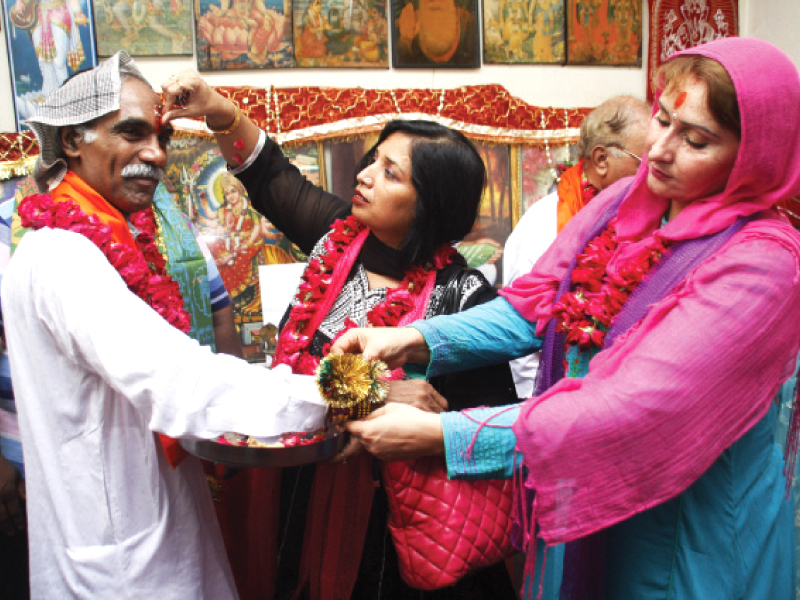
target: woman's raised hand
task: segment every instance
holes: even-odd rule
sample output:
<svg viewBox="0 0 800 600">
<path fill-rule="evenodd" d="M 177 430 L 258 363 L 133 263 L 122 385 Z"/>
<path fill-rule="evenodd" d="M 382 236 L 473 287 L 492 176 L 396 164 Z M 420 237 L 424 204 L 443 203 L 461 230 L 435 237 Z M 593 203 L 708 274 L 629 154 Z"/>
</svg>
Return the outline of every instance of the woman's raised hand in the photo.
<svg viewBox="0 0 800 600">
<path fill-rule="evenodd" d="M 223 128 L 233 122 L 236 116 L 236 107 L 228 100 L 219 94 L 200 77 L 198 73 L 191 69 L 185 69 L 179 73 L 171 76 L 162 84 L 164 111 L 162 118 L 162 123 L 166 123 L 175 118 L 203 116 L 211 128 Z"/>
<path fill-rule="evenodd" d="M 370 360 L 379 359 L 385 362 L 390 369 L 398 368 L 408 362 L 427 364 L 430 359 L 430 353 L 426 341 L 420 332 L 413 328 L 403 327 L 399 328 L 389 327 L 357 328 L 349 330 L 334 343 L 331 349 L 331 353 L 363 353 L 365 359 Z"/>
<path fill-rule="evenodd" d="M 346 426 L 351 435 L 360 441 L 364 448 L 380 459 L 389 461 L 406 460 L 428 456 L 443 455 L 445 450 L 443 433 L 440 416 L 429 412 L 425 412 L 407 404 L 391 402 L 361 420 L 347 422 Z"/>
</svg>

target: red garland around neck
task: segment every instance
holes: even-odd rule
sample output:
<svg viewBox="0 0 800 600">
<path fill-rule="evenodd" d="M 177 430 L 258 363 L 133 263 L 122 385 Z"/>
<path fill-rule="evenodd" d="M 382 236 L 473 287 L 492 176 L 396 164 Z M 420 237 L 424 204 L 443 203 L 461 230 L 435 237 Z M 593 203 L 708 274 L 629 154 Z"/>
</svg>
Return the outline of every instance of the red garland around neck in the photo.
<svg viewBox="0 0 800 600">
<path fill-rule="evenodd" d="M 125 244 L 113 241 L 111 228 L 100 221 L 96 215 L 86 215 L 77 203 L 71 200 L 55 203 L 48 194 L 27 195 L 19 204 L 18 211 L 23 226 L 38 229 L 46 227 L 76 232 L 91 240 L 103 253 L 111 264 L 119 273 L 130 290 L 142 299 L 169 323 L 184 333 L 188 333 L 191 328 L 191 318 L 185 307 L 178 283 L 167 274 L 165 261 L 155 244 L 156 224 L 152 208 L 132 214 L 129 221 L 141 232 L 136 238 L 138 250 Z"/>
<path fill-rule="evenodd" d="M 563 295 L 553 308 L 551 317 L 557 321 L 557 332 L 566 334 L 566 343 L 586 350 L 593 346 L 601 348 L 606 334 L 631 294 L 668 249 L 664 241 L 654 240 L 643 248 L 636 257 L 624 264 L 613 274 L 607 273 L 608 265 L 618 246 L 618 241 L 615 228 L 617 219 L 613 219 L 602 233 L 587 244 L 585 251 L 577 257 L 577 264 L 572 273 L 572 283 L 576 286 L 574 290 Z"/>
<path fill-rule="evenodd" d="M 305 331 L 306 324 L 311 321 L 321 300 L 329 293 L 338 294 L 340 290 L 329 289 L 334 268 L 344 255 L 348 247 L 365 228 L 353 215 L 345 219 L 336 221 L 324 244 L 324 250 L 317 258 L 311 259 L 305 271 L 286 324 L 279 338 L 280 362 L 289 365 L 295 373 L 314 374 L 321 359 L 308 352 L 315 331 Z M 450 244 L 441 246 L 436 253 L 431 264 L 411 266 L 405 273 L 405 277 L 397 287 L 387 289 L 385 300 L 372 308 L 366 316 L 370 326 L 396 326 L 405 314 L 414 309 L 416 299 L 424 289 L 428 275 L 432 269 L 439 270 L 451 262 L 456 251 Z M 346 331 L 358 325 L 347 317 L 343 329 L 335 336 L 334 341 Z"/>
</svg>

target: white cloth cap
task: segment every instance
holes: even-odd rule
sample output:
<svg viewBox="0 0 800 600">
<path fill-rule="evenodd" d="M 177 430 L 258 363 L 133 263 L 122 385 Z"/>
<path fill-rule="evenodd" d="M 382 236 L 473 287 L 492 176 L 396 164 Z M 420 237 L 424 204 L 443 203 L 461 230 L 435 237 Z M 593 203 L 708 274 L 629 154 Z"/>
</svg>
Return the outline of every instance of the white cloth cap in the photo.
<svg viewBox="0 0 800 600">
<path fill-rule="evenodd" d="M 40 190 L 44 192 L 52 189 L 60 183 L 67 171 L 67 166 L 58 136 L 59 129 L 66 126 L 85 124 L 120 108 L 121 75 L 129 75 L 149 84 L 130 56 L 125 51 L 120 51 L 93 69 L 76 74 L 49 95 L 38 108 L 36 114 L 24 122 L 34 131 L 39 143 L 40 153 L 35 168 L 34 177 Z"/>
</svg>

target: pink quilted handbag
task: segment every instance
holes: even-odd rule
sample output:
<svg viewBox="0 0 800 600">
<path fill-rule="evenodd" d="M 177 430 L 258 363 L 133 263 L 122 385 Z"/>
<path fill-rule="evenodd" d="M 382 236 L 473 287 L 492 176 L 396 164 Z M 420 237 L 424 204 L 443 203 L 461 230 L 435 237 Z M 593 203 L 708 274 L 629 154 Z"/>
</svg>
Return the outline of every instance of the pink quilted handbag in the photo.
<svg viewBox="0 0 800 600">
<path fill-rule="evenodd" d="M 512 480 L 457 481 L 448 479 L 444 459 L 432 457 L 413 461 L 383 463 L 383 477 L 389 505 L 389 526 L 398 555 L 400 571 L 405 582 L 416 589 L 429 590 L 451 585 L 471 571 L 492 565 L 512 555 L 515 550 L 509 537 L 512 521 Z"/>
</svg>

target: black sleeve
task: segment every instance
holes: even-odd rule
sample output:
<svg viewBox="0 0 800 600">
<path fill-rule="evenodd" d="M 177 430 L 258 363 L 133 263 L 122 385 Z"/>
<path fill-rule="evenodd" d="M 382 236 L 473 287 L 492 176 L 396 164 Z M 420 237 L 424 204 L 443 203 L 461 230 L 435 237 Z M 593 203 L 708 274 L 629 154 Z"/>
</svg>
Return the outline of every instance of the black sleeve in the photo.
<svg viewBox="0 0 800 600">
<path fill-rule="evenodd" d="M 431 385 L 447 400 L 451 411 L 480 406 L 498 406 L 518 402 L 516 390 L 510 368 L 507 362 L 493 365 L 461 371 L 435 377 L 430 380 Z M 478 271 L 470 270 L 470 274 L 461 281 L 461 294 L 464 299 L 461 305 L 461 311 L 489 301 L 497 297 L 497 292 Z"/>
<path fill-rule="evenodd" d="M 327 232 L 334 221 L 350 214 L 352 205 L 308 181 L 295 166 L 291 164 L 274 141 L 267 137 L 265 145 L 253 164 L 237 175 L 246 188 L 252 206 L 263 215 L 290 240 L 298 246 L 304 253 L 309 254 L 318 240 Z"/>
</svg>

